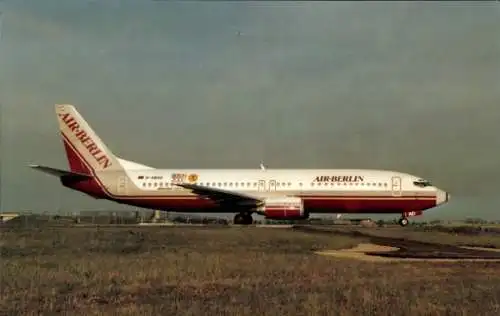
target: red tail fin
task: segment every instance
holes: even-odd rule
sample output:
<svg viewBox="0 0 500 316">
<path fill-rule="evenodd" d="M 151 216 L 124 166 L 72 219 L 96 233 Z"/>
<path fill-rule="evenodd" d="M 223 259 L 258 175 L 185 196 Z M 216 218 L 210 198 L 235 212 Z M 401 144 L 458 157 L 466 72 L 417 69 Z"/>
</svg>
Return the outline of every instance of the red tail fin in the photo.
<svg viewBox="0 0 500 316">
<path fill-rule="evenodd" d="M 99 171 L 112 170 L 123 170 L 122 166 L 115 156 L 107 147 L 72 105 L 56 105 L 56 112 L 59 123 L 60 130 L 63 140 L 68 161 L 71 171 L 80 173 L 91 174 Z"/>
</svg>

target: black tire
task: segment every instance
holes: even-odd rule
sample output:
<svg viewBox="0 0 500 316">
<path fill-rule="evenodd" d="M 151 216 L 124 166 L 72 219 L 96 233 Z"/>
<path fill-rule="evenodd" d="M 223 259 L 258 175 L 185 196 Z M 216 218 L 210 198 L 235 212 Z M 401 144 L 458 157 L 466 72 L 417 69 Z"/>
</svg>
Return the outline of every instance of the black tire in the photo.
<svg viewBox="0 0 500 316">
<path fill-rule="evenodd" d="M 244 224 L 245 220 L 245 218 L 243 214 L 236 214 L 234 218 L 233 223 L 236 225 L 240 225 Z"/>
<path fill-rule="evenodd" d="M 245 214 L 244 217 L 244 223 L 245 225 L 249 225 L 253 224 L 253 218 L 251 214 Z"/>
<path fill-rule="evenodd" d="M 253 219 L 251 215 L 252 214 L 244 213 L 240 213 L 235 215 L 233 222 L 236 225 L 250 225 L 253 223 Z"/>
<path fill-rule="evenodd" d="M 402 218 L 399 220 L 399 224 L 403 227 L 407 226 L 409 222 L 407 218 Z"/>
</svg>

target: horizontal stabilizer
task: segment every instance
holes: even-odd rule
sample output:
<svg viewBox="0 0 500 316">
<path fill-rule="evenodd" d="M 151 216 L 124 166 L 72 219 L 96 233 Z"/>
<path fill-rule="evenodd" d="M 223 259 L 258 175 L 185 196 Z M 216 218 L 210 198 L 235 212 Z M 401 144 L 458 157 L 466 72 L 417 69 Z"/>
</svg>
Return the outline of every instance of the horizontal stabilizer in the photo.
<svg viewBox="0 0 500 316">
<path fill-rule="evenodd" d="M 88 178 L 92 178 L 92 176 L 87 174 L 73 172 L 54 168 L 44 166 L 36 165 L 30 165 L 28 166 L 32 168 L 43 172 L 54 176 L 63 177 L 81 178 L 84 179 Z"/>
</svg>

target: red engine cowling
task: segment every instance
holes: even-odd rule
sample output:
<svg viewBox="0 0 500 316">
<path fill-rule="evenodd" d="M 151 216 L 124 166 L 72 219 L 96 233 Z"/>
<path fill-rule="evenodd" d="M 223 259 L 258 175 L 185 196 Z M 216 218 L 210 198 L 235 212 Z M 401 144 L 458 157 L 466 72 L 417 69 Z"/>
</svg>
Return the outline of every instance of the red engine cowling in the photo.
<svg viewBox="0 0 500 316">
<path fill-rule="evenodd" d="M 284 220 L 289 219 L 304 219 L 308 218 L 308 214 L 305 212 L 302 199 L 295 197 L 283 197 L 279 198 L 267 198 L 262 206 L 258 208 L 257 213 L 264 216 L 268 219 L 280 219 Z"/>
</svg>

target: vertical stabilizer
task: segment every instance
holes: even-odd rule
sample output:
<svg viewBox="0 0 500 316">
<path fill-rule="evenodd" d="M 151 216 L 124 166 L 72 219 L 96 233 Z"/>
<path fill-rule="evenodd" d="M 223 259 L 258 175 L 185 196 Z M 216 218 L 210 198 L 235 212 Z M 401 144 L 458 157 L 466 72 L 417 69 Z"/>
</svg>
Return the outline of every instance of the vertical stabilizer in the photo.
<svg viewBox="0 0 500 316">
<path fill-rule="evenodd" d="M 68 160 L 71 171 L 75 172 L 91 174 L 102 171 L 122 170 L 123 169 L 117 158 L 107 147 L 78 112 L 73 105 L 64 104 L 55 106 L 56 113 Z"/>
</svg>

